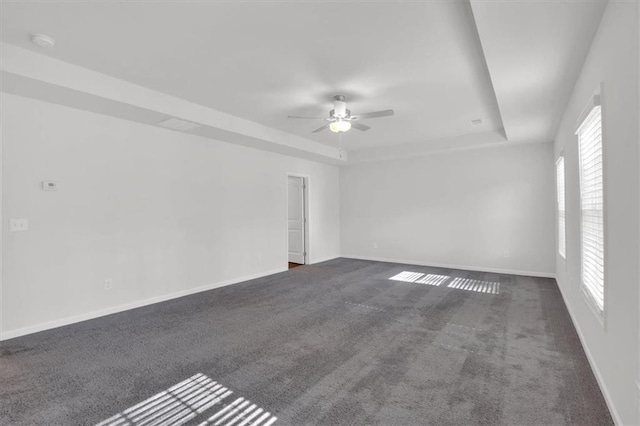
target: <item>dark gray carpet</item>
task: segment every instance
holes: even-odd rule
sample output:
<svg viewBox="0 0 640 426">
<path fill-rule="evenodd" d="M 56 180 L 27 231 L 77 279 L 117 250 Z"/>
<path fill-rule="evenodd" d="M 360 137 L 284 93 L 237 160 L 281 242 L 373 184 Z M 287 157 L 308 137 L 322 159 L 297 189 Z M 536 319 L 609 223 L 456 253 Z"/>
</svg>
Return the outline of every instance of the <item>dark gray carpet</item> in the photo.
<svg viewBox="0 0 640 426">
<path fill-rule="evenodd" d="M 613 424 L 554 280 L 343 259 L 320 264 L 300 267 L 287 272 L 0 343 L 0 420 L 1 424 L 48 425 L 89 425 L 110 419 L 106 424 L 202 423 L 217 415 L 209 424 L 265 424 L 277 417 L 276 425 L 326 424 L 441 425 L 486 424 L 559 424 L 602 425 Z M 181 391 L 189 379 L 201 381 L 197 398 Z M 402 281 L 388 279 L 404 271 L 421 273 Z M 160 416 L 162 408 L 171 415 Z"/>
</svg>

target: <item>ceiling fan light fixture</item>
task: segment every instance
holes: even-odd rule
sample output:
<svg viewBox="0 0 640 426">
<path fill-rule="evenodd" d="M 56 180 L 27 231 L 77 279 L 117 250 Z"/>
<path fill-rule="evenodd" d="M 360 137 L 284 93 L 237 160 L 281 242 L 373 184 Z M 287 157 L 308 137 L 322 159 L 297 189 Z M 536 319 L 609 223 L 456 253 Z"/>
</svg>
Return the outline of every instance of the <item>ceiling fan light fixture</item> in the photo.
<svg viewBox="0 0 640 426">
<path fill-rule="evenodd" d="M 359 114 L 352 116 L 350 110 L 346 108 L 346 103 L 344 95 L 334 95 L 334 108 L 329 111 L 328 117 L 298 116 L 288 116 L 289 118 L 300 119 L 324 120 L 329 121 L 310 133 L 318 133 L 328 129 L 335 133 L 343 133 L 348 131 L 352 128 L 363 132 L 369 130 L 371 127 L 361 123 L 360 120 L 394 116 L 394 111 L 390 109 Z"/>
<path fill-rule="evenodd" d="M 340 132 L 346 132 L 351 129 L 351 123 L 348 121 L 340 120 L 336 120 L 338 121 L 331 122 L 329 126 L 330 130 L 337 133 Z"/>
</svg>

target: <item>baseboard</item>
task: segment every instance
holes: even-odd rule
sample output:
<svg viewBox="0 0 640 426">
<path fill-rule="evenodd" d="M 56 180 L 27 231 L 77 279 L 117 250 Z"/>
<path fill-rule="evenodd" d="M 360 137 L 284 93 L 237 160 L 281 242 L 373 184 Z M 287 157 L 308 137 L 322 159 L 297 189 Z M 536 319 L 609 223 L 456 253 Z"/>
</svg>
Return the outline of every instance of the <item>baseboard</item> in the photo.
<svg viewBox="0 0 640 426">
<path fill-rule="evenodd" d="M 377 261 L 382 262 L 424 266 L 463 270 L 484 272 L 505 274 L 549 278 L 556 278 L 555 273 L 528 271 L 494 268 L 475 266 L 448 264 L 410 260 L 384 258 L 364 256 L 348 255 L 344 255 L 341 257 L 362 260 Z"/>
<path fill-rule="evenodd" d="M 624 425 L 616 409 L 607 387 L 602 378 L 600 371 L 597 366 L 586 343 L 585 339 L 578 322 L 576 320 L 570 305 L 563 291 L 562 286 L 558 285 L 564 303 L 568 311 L 573 324 L 575 328 L 591 368 L 595 376 L 606 403 L 616 425 Z"/>
<path fill-rule="evenodd" d="M 206 291 L 225 286 L 259 278 L 286 271 L 288 267 L 283 267 L 272 270 L 218 282 L 194 288 L 133 302 L 123 304 L 91 312 L 42 323 L 6 332 L 0 333 L 0 341 L 6 340 L 75 323 L 137 308 Z"/>
<path fill-rule="evenodd" d="M 313 259 L 313 262 L 309 263 L 311 264 L 315 264 L 325 262 L 327 261 L 336 259 L 342 257 L 340 256 L 327 256 L 329 257 L 325 257 L 317 259 Z"/>
<path fill-rule="evenodd" d="M 637 400 L 636 399 L 637 406 L 637 410 L 639 424 L 640 422 L 640 381 L 636 381 L 636 392 Z"/>
</svg>

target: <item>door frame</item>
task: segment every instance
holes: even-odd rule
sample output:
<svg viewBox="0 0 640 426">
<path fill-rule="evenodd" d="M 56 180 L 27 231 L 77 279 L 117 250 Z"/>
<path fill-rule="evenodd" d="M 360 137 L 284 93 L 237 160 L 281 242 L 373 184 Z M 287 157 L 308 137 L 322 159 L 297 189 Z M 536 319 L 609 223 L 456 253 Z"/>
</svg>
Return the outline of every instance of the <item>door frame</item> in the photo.
<svg viewBox="0 0 640 426">
<path fill-rule="evenodd" d="M 310 264 L 309 237 L 309 225 L 310 221 L 309 208 L 310 175 L 302 174 L 295 172 L 287 172 L 285 178 L 285 198 L 286 202 L 285 219 L 286 243 L 286 256 L 287 266 L 289 259 L 288 254 L 289 250 L 288 235 L 288 214 L 289 204 L 288 185 L 289 177 L 293 177 L 302 178 L 303 182 L 303 203 L 304 227 L 303 225 L 304 233 L 304 264 Z"/>
</svg>

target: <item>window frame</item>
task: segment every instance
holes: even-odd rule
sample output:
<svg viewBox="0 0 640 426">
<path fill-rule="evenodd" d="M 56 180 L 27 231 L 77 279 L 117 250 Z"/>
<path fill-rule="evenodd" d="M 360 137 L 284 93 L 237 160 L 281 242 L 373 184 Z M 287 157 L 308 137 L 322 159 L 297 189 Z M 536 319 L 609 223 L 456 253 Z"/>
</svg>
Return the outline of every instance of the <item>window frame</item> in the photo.
<svg viewBox="0 0 640 426">
<path fill-rule="evenodd" d="M 557 218 L 556 226 L 558 231 L 557 248 L 557 253 L 566 263 L 567 233 L 566 195 L 566 166 L 564 152 L 561 152 L 555 163 L 556 169 L 556 196 Z M 559 172 L 558 168 L 562 161 L 562 185 L 563 207 L 562 212 L 564 213 L 563 218 L 564 236 L 563 247 L 560 246 L 560 230 L 561 226 L 560 219 L 560 194 L 558 190 L 560 186 L 558 180 Z"/>
<path fill-rule="evenodd" d="M 607 203 L 606 176 L 606 165 L 605 142 L 606 138 L 605 121 L 605 109 L 602 99 L 602 85 L 600 85 L 580 115 L 575 128 L 575 134 L 577 138 L 578 160 L 578 185 L 579 199 L 580 259 L 580 276 L 578 283 L 580 290 L 587 305 L 599 321 L 602 327 L 606 330 L 606 323 L 608 300 L 608 257 L 607 253 L 608 249 Z M 582 201 L 583 197 L 582 184 L 582 159 L 579 132 L 585 120 L 596 106 L 600 106 L 601 145 L 602 187 L 602 218 L 603 234 L 602 241 L 603 245 L 602 254 L 603 269 L 602 280 L 603 299 L 602 310 L 598 305 L 595 298 L 585 284 L 584 280 L 583 259 L 583 214 Z"/>
</svg>

